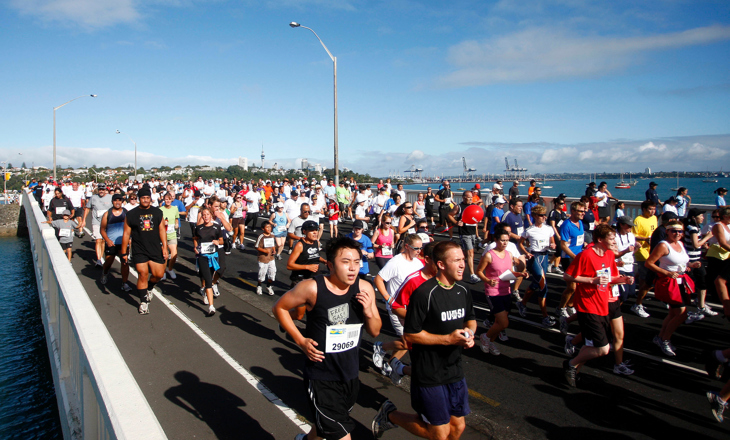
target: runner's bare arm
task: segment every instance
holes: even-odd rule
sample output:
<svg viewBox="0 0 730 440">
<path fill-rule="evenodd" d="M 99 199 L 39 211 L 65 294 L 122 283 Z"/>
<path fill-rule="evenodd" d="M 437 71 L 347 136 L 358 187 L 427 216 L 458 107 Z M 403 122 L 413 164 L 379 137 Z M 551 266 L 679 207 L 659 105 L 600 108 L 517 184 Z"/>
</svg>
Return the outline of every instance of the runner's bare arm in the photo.
<svg viewBox="0 0 730 440">
<path fill-rule="evenodd" d="M 362 280 L 358 280 L 360 289 L 356 297 L 358 301 L 363 307 L 363 313 L 365 318 L 364 327 L 368 334 L 376 338 L 379 335 L 382 324 L 380 317 L 380 315 L 375 302 L 375 294 L 371 285 L 367 282 Z"/>
<path fill-rule="evenodd" d="M 316 280 L 304 280 L 296 285 L 293 289 L 285 293 L 273 306 L 272 311 L 274 315 L 284 329 L 293 339 L 311 361 L 316 362 L 320 362 L 324 360 L 324 353 L 316 348 L 318 344 L 310 338 L 305 338 L 301 333 L 299 329 L 294 323 L 288 311 L 304 305 L 310 311 L 316 302 L 317 296 Z"/>
</svg>

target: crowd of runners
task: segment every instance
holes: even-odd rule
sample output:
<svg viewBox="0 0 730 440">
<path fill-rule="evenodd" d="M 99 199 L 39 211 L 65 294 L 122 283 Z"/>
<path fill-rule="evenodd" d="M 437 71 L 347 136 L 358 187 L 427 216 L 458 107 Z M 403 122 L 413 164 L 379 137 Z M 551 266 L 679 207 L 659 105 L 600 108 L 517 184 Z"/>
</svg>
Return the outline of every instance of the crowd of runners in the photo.
<svg viewBox="0 0 730 440">
<path fill-rule="evenodd" d="M 693 208 L 685 187 L 667 201 L 660 201 L 652 181 L 637 217 L 627 217 L 624 204 L 612 196 L 605 182 L 588 184 L 584 197 L 570 203 L 562 193 L 547 206 L 534 180 L 523 196 L 516 181 L 507 191 L 499 180 L 489 188 L 475 187 L 457 194 L 446 181 L 409 199 L 401 184 L 358 185 L 353 181 L 314 180 L 232 181 L 198 179 L 190 183 L 152 180 L 138 183 L 34 183 L 29 186 L 56 231 L 60 243 L 71 261 L 74 236 L 83 236 L 88 224 L 95 243 L 95 265 L 101 269 L 100 282 L 106 284 L 113 264 L 120 261 L 123 291 L 137 290 L 140 314 L 148 314 L 154 285 L 167 277 L 174 281 L 178 242 L 184 235 L 192 237 L 201 295 L 212 317 L 220 279 L 225 275 L 227 256 L 251 245 L 257 255 L 257 294 L 273 295 L 277 268 L 289 269 L 291 284 L 274 305 L 273 312 L 284 330 L 306 355 L 305 376 L 315 427 L 296 439 L 347 439 L 355 425 L 349 415 L 358 394 L 359 350 L 363 330 L 374 338 L 372 361 L 376 369 L 396 383 L 410 375 L 412 413 L 400 412 L 389 400 L 383 404 L 371 425 L 375 438 L 397 426 L 417 436 L 436 439 L 459 438 L 465 427 L 464 418 L 470 411 L 461 353 L 477 344 L 485 354 L 500 356 L 499 344 L 506 340 L 511 310 L 524 318 L 534 297 L 543 327 L 557 327 L 565 336 L 564 380 L 573 388 L 579 384 L 584 363 L 613 352 L 615 375 L 633 375 L 632 365 L 623 356 L 624 330 L 621 304 L 641 319 L 652 319 L 643 304 L 650 292 L 669 309 L 654 342 L 658 354 L 673 358 L 682 349 L 671 342 L 676 328 L 704 319 L 730 318 L 728 287 L 730 265 L 730 208 L 725 203 L 726 189 L 718 187 L 716 207 L 707 223 L 704 211 Z M 730 394 L 730 346 L 706 352 L 706 368 L 710 377 L 726 381 L 722 390 L 706 392 L 714 417 L 721 422 Z M 478 328 L 469 284 L 483 283 L 489 308 L 484 330 Z M 549 272 L 563 278 L 566 285 L 556 310 L 547 309 Z M 379 299 L 385 303 L 386 313 L 397 339 L 378 337 L 383 324 L 376 304 Z M 127 284 L 130 266 L 138 272 L 136 287 Z M 337 226 L 348 221 L 353 232 L 346 234 Z M 723 308 L 713 311 L 708 302 L 717 301 Z M 295 324 L 306 317 L 304 330 Z M 410 352 L 410 365 L 402 360 Z M 371 276 L 372 263 L 379 269 Z"/>
</svg>

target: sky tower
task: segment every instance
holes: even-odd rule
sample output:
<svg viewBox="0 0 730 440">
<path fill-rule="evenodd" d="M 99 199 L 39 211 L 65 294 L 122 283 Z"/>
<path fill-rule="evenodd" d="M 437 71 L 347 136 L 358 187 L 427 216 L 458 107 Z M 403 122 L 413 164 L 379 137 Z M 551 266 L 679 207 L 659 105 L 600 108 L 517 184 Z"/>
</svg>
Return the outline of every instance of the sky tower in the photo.
<svg viewBox="0 0 730 440">
<path fill-rule="evenodd" d="M 261 168 L 264 169 L 265 157 L 263 144 L 262 144 L 261 161 Z"/>
</svg>

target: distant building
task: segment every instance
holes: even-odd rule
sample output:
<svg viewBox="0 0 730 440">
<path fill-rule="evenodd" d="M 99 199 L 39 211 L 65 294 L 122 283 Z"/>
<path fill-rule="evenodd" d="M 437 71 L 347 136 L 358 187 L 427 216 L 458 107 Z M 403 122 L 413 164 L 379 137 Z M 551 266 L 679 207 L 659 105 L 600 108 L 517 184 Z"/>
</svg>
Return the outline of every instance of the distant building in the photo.
<svg viewBox="0 0 730 440">
<path fill-rule="evenodd" d="M 315 164 L 313 168 L 314 168 L 315 172 L 320 173 L 320 175 L 323 171 L 324 170 L 321 164 Z"/>
<path fill-rule="evenodd" d="M 216 171 L 216 167 L 210 166 L 202 166 L 198 169 L 201 171 Z"/>
<path fill-rule="evenodd" d="M 649 175 L 653 174 L 652 173 L 651 168 L 647 167 L 645 170 L 645 173 Z"/>
<path fill-rule="evenodd" d="M 239 157 L 238 160 L 238 166 L 242 168 L 244 171 L 248 171 L 248 159 L 244 157 Z"/>
<path fill-rule="evenodd" d="M 309 166 L 308 160 L 306 159 L 302 159 L 301 162 L 301 170 L 308 170 Z"/>
</svg>

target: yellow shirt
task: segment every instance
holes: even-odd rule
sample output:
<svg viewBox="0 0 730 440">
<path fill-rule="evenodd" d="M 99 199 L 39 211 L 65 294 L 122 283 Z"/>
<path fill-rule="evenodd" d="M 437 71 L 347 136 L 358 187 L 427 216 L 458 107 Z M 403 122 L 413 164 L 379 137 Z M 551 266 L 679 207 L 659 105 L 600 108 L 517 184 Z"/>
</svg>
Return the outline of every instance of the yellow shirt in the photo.
<svg viewBox="0 0 730 440">
<path fill-rule="evenodd" d="M 636 217 L 634 221 L 634 226 L 632 229 L 632 233 L 636 236 L 650 238 L 652 234 L 657 227 L 657 217 L 652 215 L 648 218 L 641 216 Z M 642 262 L 647 260 L 650 254 L 650 241 L 648 240 L 639 242 L 637 239 L 637 244 L 640 243 L 640 246 L 635 250 L 634 255 L 636 262 Z"/>
</svg>

